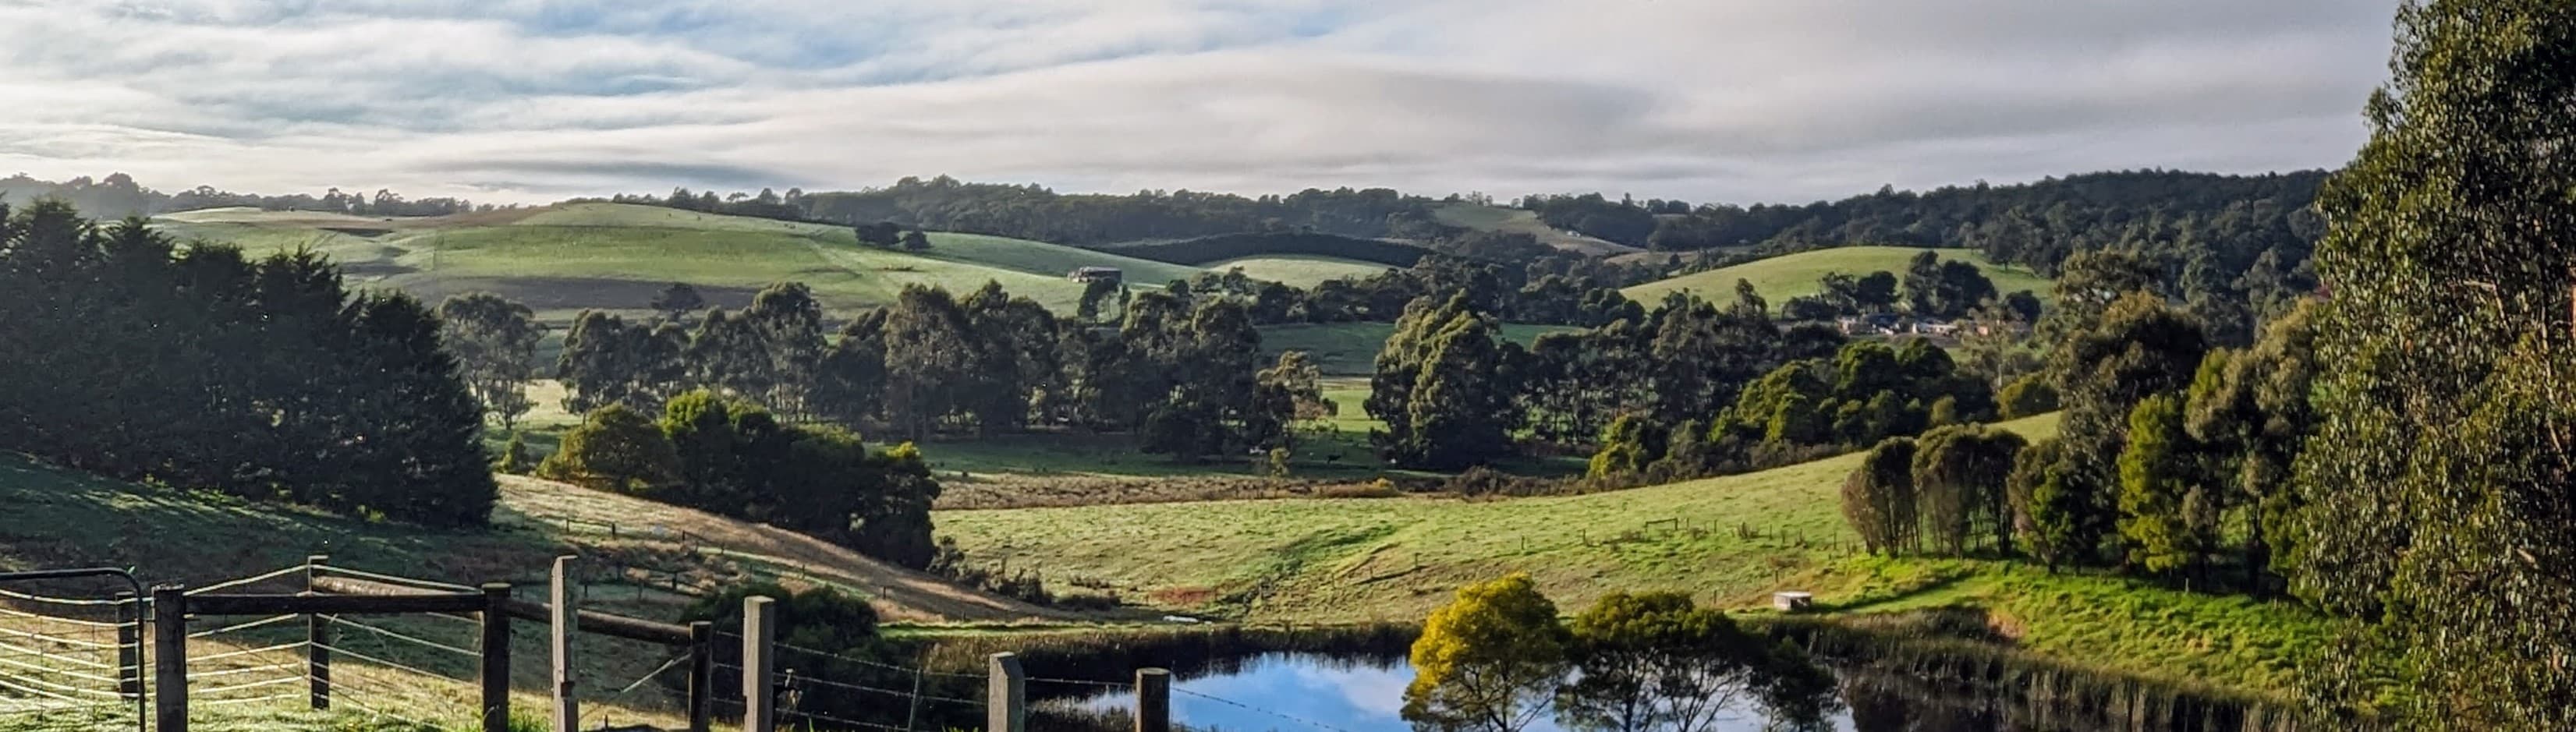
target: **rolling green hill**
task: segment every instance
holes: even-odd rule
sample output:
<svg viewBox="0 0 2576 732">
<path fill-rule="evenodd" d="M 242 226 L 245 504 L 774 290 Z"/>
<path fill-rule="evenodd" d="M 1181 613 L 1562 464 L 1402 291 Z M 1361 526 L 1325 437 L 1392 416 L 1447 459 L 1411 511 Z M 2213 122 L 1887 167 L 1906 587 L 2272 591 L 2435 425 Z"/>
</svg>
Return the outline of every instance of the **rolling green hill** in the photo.
<svg viewBox="0 0 2576 732">
<path fill-rule="evenodd" d="M 1540 221 L 1535 212 L 1520 209 L 1455 202 L 1435 209 L 1432 214 L 1439 223 L 1482 231 L 1495 231 L 1532 234 L 1541 243 L 1561 249 L 1588 254 L 1613 255 L 1637 252 L 1636 248 L 1597 238 L 1553 228 Z"/>
<path fill-rule="evenodd" d="M 1881 270 L 1902 274 L 1909 259 L 1924 250 L 1910 247 L 1860 246 L 1813 250 L 1764 259 L 1744 264 L 1679 276 L 1622 289 L 1630 299 L 1649 304 L 1660 301 L 1668 292 L 1685 291 L 1713 300 L 1731 300 L 1737 279 L 1748 280 L 1776 308 L 1792 296 L 1816 294 L 1822 290 L 1819 281 L 1827 273 L 1838 272 L 1859 275 Z M 1944 260 L 1963 259 L 1979 266 L 1994 283 L 2000 294 L 2029 289 L 2046 300 L 2050 294 L 2050 281 L 2020 266 L 1997 265 L 1973 250 L 1938 250 Z"/>
<path fill-rule="evenodd" d="M 1203 265 L 1206 270 L 1221 272 L 1239 268 L 1250 278 L 1279 282 L 1301 288 L 1310 288 L 1327 280 L 1365 278 L 1390 269 L 1387 265 L 1340 258 L 1305 255 L 1268 255 L 1223 260 Z"/>
<path fill-rule="evenodd" d="M 1136 596 L 1207 597 L 1206 603 L 1169 603 L 1177 609 L 1230 611 L 1247 617 L 1305 622 L 1419 619 L 1460 583 L 1527 570 L 1561 603 L 1582 602 L 1610 590 L 1682 590 L 1716 600 L 1739 600 L 1772 590 L 1779 576 L 1842 556 L 1856 540 L 1839 515 L 1837 489 L 1861 458 L 1858 453 L 1761 472 L 1580 496 L 1486 501 L 1429 498 L 1256 501 L 943 512 L 936 515 L 940 529 L 982 560 L 1001 560 L 1057 577 L 1112 581 Z M 2055 434 L 2057 417 L 2048 414 L 2007 425 L 2027 435 Z M 1756 533 L 1751 539 L 1737 534 L 1739 525 Z"/>
<path fill-rule="evenodd" d="M 828 308 L 843 311 L 888 303 L 906 283 L 937 284 L 962 293 L 991 280 L 1062 311 L 1071 310 L 1083 287 L 1063 276 L 1077 266 L 1112 266 L 1128 270 L 1129 281 L 1145 287 L 1196 274 L 1200 269 L 1039 242 L 964 234 L 932 233 L 932 249 L 918 254 L 861 246 L 847 227 L 720 215 L 630 204 L 578 203 L 537 208 L 429 218 L 370 218 L 321 213 L 220 209 L 164 215 L 156 223 L 179 238 L 234 243 L 255 254 L 307 246 L 329 255 L 358 281 L 402 288 L 431 301 L 468 290 L 491 290 L 528 304 L 546 320 L 563 321 L 582 308 L 639 310 L 661 286 L 674 281 L 694 284 L 715 304 L 738 308 L 762 285 L 789 280 L 808 283 Z"/>
<path fill-rule="evenodd" d="M 2110 576 L 2045 572 L 2035 567 L 1977 560 L 1892 559 L 1862 556 L 1839 511 L 1838 487 L 1862 457 L 1857 453 L 1762 472 L 1579 496 L 1475 501 L 1436 497 L 1254 500 L 1171 504 L 944 511 L 935 515 L 942 532 L 980 561 L 1006 561 L 1056 582 L 1112 587 L 1128 601 L 1255 622 L 1417 622 L 1461 585 L 1511 572 L 1528 572 L 1567 613 L 1610 591 L 1673 590 L 1728 607 L 1758 607 L 1773 590 L 1812 590 L 1822 611 L 1877 613 L 1954 607 L 1984 612 L 2014 645 L 2055 658 L 2154 676 L 2274 692 L 2288 689 L 2296 662 L 2322 649 L 2326 621 L 2292 604 L 2186 593 Z M 2003 424 L 2031 438 L 2056 434 L 2056 414 Z"/>
</svg>

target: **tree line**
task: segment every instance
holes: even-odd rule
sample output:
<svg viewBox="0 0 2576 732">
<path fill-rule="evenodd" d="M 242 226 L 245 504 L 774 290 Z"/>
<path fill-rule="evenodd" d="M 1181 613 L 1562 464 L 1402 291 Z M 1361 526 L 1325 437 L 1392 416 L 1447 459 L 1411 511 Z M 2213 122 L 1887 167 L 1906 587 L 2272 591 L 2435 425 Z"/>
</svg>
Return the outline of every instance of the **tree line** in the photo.
<svg viewBox="0 0 2576 732">
<path fill-rule="evenodd" d="M 13 212 L 0 205 L 0 310 L 11 317 L 0 333 L 0 446 L 77 469 L 120 478 L 445 527 L 484 525 L 497 494 L 479 438 L 482 413 L 440 338 L 440 319 L 407 294 L 349 289 L 335 266 L 307 250 L 249 259 L 236 247 L 206 244 L 179 246 L 138 218 L 103 226 L 82 218 L 73 206 L 50 198 Z"/>
<path fill-rule="evenodd" d="M 85 176 L 57 183 L 35 179 L 22 173 L 0 179 L 0 200 L 59 200 L 99 218 L 116 218 L 223 207 L 253 207 L 265 210 L 328 211 L 363 216 L 433 216 L 495 209 L 494 204 L 475 204 L 469 200 L 446 197 L 407 199 L 390 189 L 378 189 L 373 195 L 334 187 L 319 196 L 308 194 L 270 195 L 227 192 L 206 185 L 170 193 L 144 187 L 122 172 L 95 179 Z"/>
<path fill-rule="evenodd" d="M 1570 730 L 1700 732 L 1749 710 L 1762 718 L 1764 730 L 1831 729 L 1829 715 L 1842 710 L 1834 677 L 1792 642 L 1777 643 L 1740 627 L 1722 610 L 1697 606 L 1685 592 L 1607 593 L 1572 618 L 1560 618 L 1558 607 L 1523 573 L 1458 588 L 1454 600 L 1431 613 L 1409 654 L 1415 676 L 1405 688 L 1401 716 L 1418 729 L 1464 732 L 1509 732 L 1530 728 L 1544 718 Z"/>
<path fill-rule="evenodd" d="M 1190 459 L 1291 446 L 1293 421 L 1322 404 L 1315 369 L 1296 353 L 1263 367 L 1258 330 L 1244 301 L 1182 287 L 1136 292 L 1115 327 L 1061 319 L 1042 306 L 991 283 L 961 298 L 940 287 L 908 285 L 891 305 L 863 311 L 827 335 L 818 305 L 803 284 L 784 283 L 765 288 L 742 311 L 709 310 L 689 325 L 668 318 L 639 322 L 592 310 L 577 317 L 556 368 L 568 389 L 566 408 L 583 412 L 619 403 L 638 411 L 658 411 L 671 396 L 701 387 L 760 406 L 788 421 L 825 421 L 912 440 L 942 433 L 992 435 L 1040 426 L 1137 433 L 1145 450 Z"/>
<path fill-rule="evenodd" d="M 935 552 L 929 511 L 941 490 L 911 442 L 871 452 L 854 432 L 834 426 L 787 424 L 757 405 L 701 389 L 675 395 L 662 407 L 658 422 L 624 404 L 612 403 L 593 410 L 534 471 L 537 476 L 624 493 L 805 533 L 916 570 L 929 566 Z"/>
</svg>

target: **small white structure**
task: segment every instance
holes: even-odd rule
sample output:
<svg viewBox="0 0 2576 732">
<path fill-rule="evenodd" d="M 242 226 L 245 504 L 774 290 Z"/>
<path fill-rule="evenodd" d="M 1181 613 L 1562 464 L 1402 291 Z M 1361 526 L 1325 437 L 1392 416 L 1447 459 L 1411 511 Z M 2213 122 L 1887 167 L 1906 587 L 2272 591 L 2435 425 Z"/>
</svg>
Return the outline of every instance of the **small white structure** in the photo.
<svg viewBox="0 0 2576 732">
<path fill-rule="evenodd" d="M 1798 612 L 1809 608 L 1813 602 L 1811 593 L 1799 591 L 1783 591 L 1774 593 L 1773 602 L 1775 609 L 1784 612 Z"/>
</svg>

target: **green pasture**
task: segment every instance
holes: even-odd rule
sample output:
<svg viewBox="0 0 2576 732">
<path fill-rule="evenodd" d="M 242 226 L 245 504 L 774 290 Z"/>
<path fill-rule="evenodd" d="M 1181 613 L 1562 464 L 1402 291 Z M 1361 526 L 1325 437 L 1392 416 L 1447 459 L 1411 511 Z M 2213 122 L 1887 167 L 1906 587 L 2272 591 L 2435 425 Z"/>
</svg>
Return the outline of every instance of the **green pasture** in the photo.
<svg viewBox="0 0 2576 732">
<path fill-rule="evenodd" d="M 1902 276 L 1909 260 L 1924 249 L 1886 246 L 1853 246 L 1799 252 L 1718 269 L 1664 279 L 1622 289 L 1627 297 L 1650 306 L 1671 292 L 1687 292 L 1712 301 L 1732 301 L 1737 280 L 1747 280 L 1775 309 L 1791 297 L 1821 293 L 1820 278 L 1835 271 L 1859 276 L 1882 270 Z M 1997 265 L 1975 250 L 1935 249 L 1944 260 L 1961 259 L 1979 266 L 2002 294 L 2027 289 L 2045 299 L 2051 294 L 2051 281 L 2017 265 Z"/>
</svg>

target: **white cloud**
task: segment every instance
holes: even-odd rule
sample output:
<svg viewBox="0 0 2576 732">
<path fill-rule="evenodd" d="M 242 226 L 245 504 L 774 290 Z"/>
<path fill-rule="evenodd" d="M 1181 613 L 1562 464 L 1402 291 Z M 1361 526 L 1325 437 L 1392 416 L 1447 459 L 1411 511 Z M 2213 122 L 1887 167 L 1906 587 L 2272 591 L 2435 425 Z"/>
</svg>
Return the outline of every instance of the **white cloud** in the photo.
<svg viewBox="0 0 2576 732">
<path fill-rule="evenodd" d="M 1314 186 L 1387 185 L 1429 193 L 1603 190 L 1698 200 L 1799 200 L 1861 191 L 2145 166 L 2250 171 L 2339 165 L 2359 144 L 2361 99 L 2382 76 L 2393 0 L 2184 0 L 2154 4 L 2089 0 L 1819 0 L 1791 4 L 1758 0 L 1420 0 L 1413 2 L 1194 0 L 585 2 L 382 0 L 322 3 L 38 0 L 0 6 L 0 163 L 48 178 L 126 170 L 155 187 L 287 191 L 338 185 L 515 200 L 687 186 L 849 188 L 938 173 L 1083 190 L 1170 188 L 1271 192 Z"/>
</svg>

